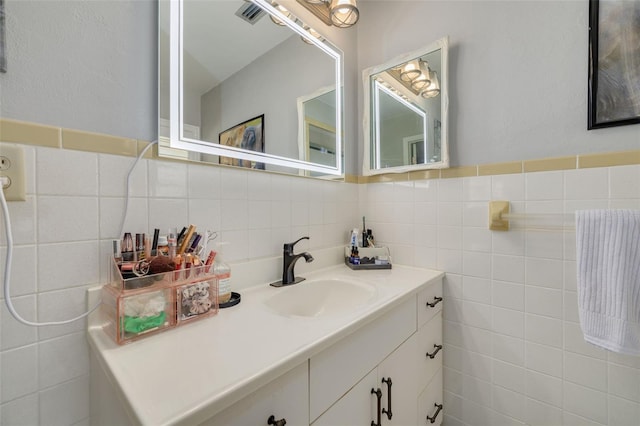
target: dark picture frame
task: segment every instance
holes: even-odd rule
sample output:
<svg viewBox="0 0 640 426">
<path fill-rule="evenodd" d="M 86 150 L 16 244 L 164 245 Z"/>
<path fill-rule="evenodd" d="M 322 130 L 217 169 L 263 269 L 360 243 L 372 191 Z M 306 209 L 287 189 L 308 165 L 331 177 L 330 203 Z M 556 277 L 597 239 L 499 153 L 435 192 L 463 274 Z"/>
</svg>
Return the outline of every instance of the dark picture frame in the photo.
<svg viewBox="0 0 640 426">
<path fill-rule="evenodd" d="M 230 146 L 264 153 L 264 113 L 238 124 L 224 131 L 219 134 L 219 144 L 227 146 Z M 221 156 L 219 158 L 219 164 L 230 165 L 247 168 L 265 170 L 264 163 L 257 162 Z"/>
<path fill-rule="evenodd" d="M 614 0 L 589 0 L 589 63 L 588 86 L 588 130 L 602 128 L 640 123 L 640 96 L 632 97 L 633 92 L 640 93 L 640 18 L 640 2 L 633 2 Z"/>
</svg>

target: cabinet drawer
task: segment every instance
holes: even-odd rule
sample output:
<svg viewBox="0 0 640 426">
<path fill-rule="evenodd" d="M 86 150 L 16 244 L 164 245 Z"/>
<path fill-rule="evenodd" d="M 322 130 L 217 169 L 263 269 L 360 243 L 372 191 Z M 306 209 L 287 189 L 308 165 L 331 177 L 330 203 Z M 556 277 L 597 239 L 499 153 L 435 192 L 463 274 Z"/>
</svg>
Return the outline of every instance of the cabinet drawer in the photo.
<svg viewBox="0 0 640 426">
<path fill-rule="evenodd" d="M 440 312 L 432 318 L 423 326 L 419 329 L 417 334 L 419 358 L 418 368 L 419 370 L 419 384 L 418 391 L 422 390 L 431 380 L 435 374 L 441 367 L 443 363 L 442 314 Z"/>
<path fill-rule="evenodd" d="M 309 425 L 308 410 L 308 364 L 306 360 L 297 367 L 274 380 L 201 424 L 211 426 L 233 426 L 266 425 L 269 417 L 273 415 L 275 420 L 286 419 L 287 424 L 292 426 Z"/>
<path fill-rule="evenodd" d="M 439 279 L 429 286 L 418 293 L 417 302 L 418 323 L 418 327 L 422 326 L 438 313 L 441 312 L 443 303 L 442 302 L 443 293 L 442 288 L 442 279 Z"/>
<path fill-rule="evenodd" d="M 433 425 L 437 426 L 441 424 L 444 414 L 442 405 L 443 403 L 443 378 L 442 367 L 436 374 L 425 390 L 418 396 L 418 425 Z"/>
<path fill-rule="evenodd" d="M 310 359 L 310 415 L 312 422 L 341 397 L 356 383 L 379 364 L 388 355 L 416 331 L 416 319 L 415 298 L 406 302 L 346 337 L 331 347 Z"/>
</svg>

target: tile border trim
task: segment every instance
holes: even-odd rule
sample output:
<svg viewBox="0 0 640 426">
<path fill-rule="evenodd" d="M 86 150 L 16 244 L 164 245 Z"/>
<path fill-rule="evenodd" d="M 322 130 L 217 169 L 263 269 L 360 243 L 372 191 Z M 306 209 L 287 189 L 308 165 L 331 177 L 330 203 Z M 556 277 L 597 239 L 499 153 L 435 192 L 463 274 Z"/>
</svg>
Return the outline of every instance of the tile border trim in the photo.
<svg viewBox="0 0 640 426">
<path fill-rule="evenodd" d="M 456 167 L 399 173 L 389 173 L 370 176 L 345 175 L 344 182 L 362 184 L 466 177 L 526 173 L 544 171 L 567 170 L 640 164 L 640 149 L 627 151 L 581 154 L 568 156 Z M 149 141 L 115 136 L 45 125 L 10 119 L 0 118 L 0 141 L 38 146 L 135 157 L 142 151 Z M 144 156 L 148 159 L 190 162 L 186 160 L 171 160 L 158 156 L 157 149 L 153 149 Z"/>
</svg>

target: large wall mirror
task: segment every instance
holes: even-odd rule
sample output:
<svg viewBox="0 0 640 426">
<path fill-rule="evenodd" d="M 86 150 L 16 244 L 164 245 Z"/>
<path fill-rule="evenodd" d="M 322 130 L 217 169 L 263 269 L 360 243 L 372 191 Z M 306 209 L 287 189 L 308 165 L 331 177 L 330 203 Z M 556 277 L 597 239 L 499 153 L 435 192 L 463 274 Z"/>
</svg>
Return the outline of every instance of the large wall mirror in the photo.
<svg viewBox="0 0 640 426">
<path fill-rule="evenodd" d="M 448 97 L 447 87 L 448 39 L 445 37 L 422 49 L 405 54 L 386 63 L 364 70 L 363 74 L 365 111 L 364 124 L 364 150 L 363 173 L 368 175 L 403 172 L 425 169 L 445 168 L 449 166 L 447 131 Z"/>
<path fill-rule="evenodd" d="M 159 154 L 163 156 L 318 177 L 334 177 L 343 175 L 342 51 L 281 6 L 270 0 L 160 0 L 159 71 Z"/>
</svg>

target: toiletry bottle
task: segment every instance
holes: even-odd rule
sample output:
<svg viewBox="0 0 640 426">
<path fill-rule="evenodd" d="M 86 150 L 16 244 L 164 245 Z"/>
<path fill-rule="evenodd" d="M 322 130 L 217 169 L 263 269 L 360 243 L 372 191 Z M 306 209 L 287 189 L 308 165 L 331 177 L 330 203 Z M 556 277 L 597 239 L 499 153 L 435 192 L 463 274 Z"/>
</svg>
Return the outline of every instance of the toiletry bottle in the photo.
<svg viewBox="0 0 640 426">
<path fill-rule="evenodd" d="M 177 232 L 176 228 L 170 228 L 168 232 L 167 241 L 168 239 L 168 253 L 169 257 L 173 258 L 176 257 L 177 251 Z"/>
<path fill-rule="evenodd" d="M 169 254 L 169 248 L 167 236 L 159 236 L 158 239 L 157 250 L 157 254 L 160 255 L 168 256 Z"/>
<path fill-rule="evenodd" d="M 218 282 L 218 297 L 219 303 L 223 303 L 228 302 L 231 297 L 231 270 L 229 265 L 223 261 L 221 253 L 221 246 L 227 243 L 217 243 L 218 251 L 214 258 L 213 267 L 214 275 Z"/>
<path fill-rule="evenodd" d="M 151 247 L 151 251 L 150 255 L 153 256 L 157 256 L 158 254 L 158 246 L 159 234 L 160 230 L 157 228 L 154 229 L 154 234 L 152 243 Z"/>
<path fill-rule="evenodd" d="M 134 260 L 138 261 L 144 259 L 144 234 L 139 233 L 136 233 L 135 236 Z"/>
<path fill-rule="evenodd" d="M 350 245 L 353 246 L 357 247 L 359 243 L 359 232 L 358 228 L 354 228 L 351 233 Z"/>
<path fill-rule="evenodd" d="M 353 264 L 355 265 L 359 265 L 360 263 L 360 259 L 359 252 L 357 247 L 354 247 Z"/>
</svg>

